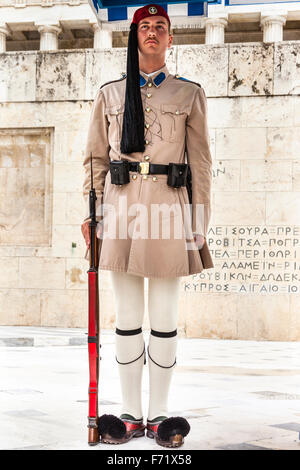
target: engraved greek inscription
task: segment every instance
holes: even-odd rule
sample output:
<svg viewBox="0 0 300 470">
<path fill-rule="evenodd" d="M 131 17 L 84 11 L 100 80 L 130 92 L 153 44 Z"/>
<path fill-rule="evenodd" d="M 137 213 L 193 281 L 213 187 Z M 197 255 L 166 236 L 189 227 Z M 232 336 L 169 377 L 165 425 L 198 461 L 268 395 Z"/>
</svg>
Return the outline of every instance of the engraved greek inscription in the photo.
<svg viewBox="0 0 300 470">
<path fill-rule="evenodd" d="M 205 271 L 192 276 L 193 284 L 186 283 L 184 289 L 193 292 L 222 292 L 276 294 L 300 294 L 300 288 L 300 228 L 296 226 L 215 226 L 209 228 L 207 235 L 207 242 L 214 261 L 214 269 Z"/>
</svg>

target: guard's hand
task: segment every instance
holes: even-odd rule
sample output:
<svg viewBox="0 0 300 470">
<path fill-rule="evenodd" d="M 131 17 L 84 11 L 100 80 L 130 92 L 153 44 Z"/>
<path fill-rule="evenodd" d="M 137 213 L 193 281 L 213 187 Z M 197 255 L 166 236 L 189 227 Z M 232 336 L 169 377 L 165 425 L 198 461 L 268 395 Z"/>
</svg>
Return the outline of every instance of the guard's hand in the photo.
<svg viewBox="0 0 300 470">
<path fill-rule="evenodd" d="M 89 227 L 89 221 L 90 220 L 86 221 L 81 225 L 81 230 L 86 243 L 87 248 L 91 247 L 90 246 L 90 242 Z"/>
<path fill-rule="evenodd" d="M 86 220 L 81 226 L 81 230 L 85 240 L 87 248 L 91 247 L 90 246 L 90 237 L 89 220 Z M 103 231 L 103 225 L 100 223 L 97 224 L 96 232 L 96 236 L 100 239 Z"/>
<path fill-rule="evenodd" d="M 201 249 L 202 248 L 204 244 L 206 239 L 207 238 L 202 235 L 198 234 L 192 234 L 194 235 L 194 239 L 196 246 L 197 244 L 198 249 Z"/>
</svg>

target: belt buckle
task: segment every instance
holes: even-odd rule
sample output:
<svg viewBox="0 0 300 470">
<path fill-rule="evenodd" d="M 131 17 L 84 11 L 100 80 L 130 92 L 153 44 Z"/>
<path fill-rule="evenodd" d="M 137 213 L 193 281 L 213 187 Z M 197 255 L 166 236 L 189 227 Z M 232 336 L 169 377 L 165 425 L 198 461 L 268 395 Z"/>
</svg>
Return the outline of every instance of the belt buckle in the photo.
<svg viewBox="0 0 300 470">
<path fill-rule="evenodd" d="M 139 169 L 140 174 L 144 175 L 149 174 L 149 162 L 139 162 Z"/>
</svg>

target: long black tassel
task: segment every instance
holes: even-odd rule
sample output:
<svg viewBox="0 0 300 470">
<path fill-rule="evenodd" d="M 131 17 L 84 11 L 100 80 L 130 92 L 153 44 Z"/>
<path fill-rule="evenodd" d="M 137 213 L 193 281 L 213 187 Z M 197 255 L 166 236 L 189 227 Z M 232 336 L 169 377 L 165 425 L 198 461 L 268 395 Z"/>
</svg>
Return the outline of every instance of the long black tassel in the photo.
<svg viewBox="0 0 300 470">
<path fill-rule="evenodd" d="M 121 144 L 120 148 L 122 153 L 127 154 L 134 152 L 142 152 L 145 150 L 144 131 L 144 111 L 141 97 L 140 84 L 139 62 L 138 53 L 137 24 L 131 23 L 128 42 L 127 63 L 127 78 L 126 83 L 125 106 L 123 124 Z"/>
</svg>

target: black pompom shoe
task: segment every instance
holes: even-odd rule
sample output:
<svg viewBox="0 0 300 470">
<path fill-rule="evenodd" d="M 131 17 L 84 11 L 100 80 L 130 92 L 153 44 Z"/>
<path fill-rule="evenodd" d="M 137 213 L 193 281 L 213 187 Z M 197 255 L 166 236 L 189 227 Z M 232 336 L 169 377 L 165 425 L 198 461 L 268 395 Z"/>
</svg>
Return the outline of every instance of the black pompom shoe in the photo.
<svg viewBox="0 0 300 470">
<path fill-rule="evenodd" d="M 98 420 L 98 430 L 100 437 L 102 443 L 113 444 L 121 444 L 127 442 L 134 437 L 140 437 L 144 436 L 145 432 L 145 426 L 143 423 L 143 419 L 137 420 L 132 417 L 129 417 L 129 415 L 124 415 L 127 417 L 122 419 L 110 414 L 103 414 Z"/>
<path fill-rule="evenodd" d="M 181 417 L 172 417 L 168 418 L 164 417 L 160 417 L 151 421 L 147 420 L 147 437 L 151 438 L 155 438 L 156 442 L 160 445 L 166 447 L 180 447 L 184 442 L 184 437 L 188 434 L 190 430 L 190 426 L 188 422 L 185 418 Z"/>
</svg>

